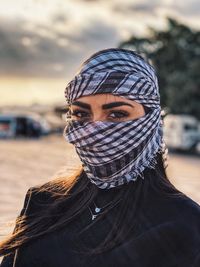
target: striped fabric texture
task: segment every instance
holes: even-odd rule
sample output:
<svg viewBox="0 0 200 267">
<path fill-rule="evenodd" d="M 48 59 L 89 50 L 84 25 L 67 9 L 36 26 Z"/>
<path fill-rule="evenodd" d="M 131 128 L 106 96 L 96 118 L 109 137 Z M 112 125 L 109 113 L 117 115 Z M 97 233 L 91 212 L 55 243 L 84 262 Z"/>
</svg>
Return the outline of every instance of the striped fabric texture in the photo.
<svg viewBox="0 0 200 267">
<path fill-rule="evenodd" d="M 95 184 L 102 189 L 109 189 L 135 180 L 139 177 L 143 177 L 143 172 L 145 168 L 155 168 L 155 157 L 157 153 L 164 153 L 166 150 L 163 142 L 160 101 L 157 79 L 154 68 L 139 55 L 133 51 L 122 49 L 113 48 L 100 51 L 92 56 L 83 63 L 80 70 L 73 79 L 67 86 L 65 90 L 66 99 L 69 105 L 75 100 L 82 96 L 92 95 L 96 94 L 109 93 L 129 99 L 134 100 L 149 108 L 149 112 L 142 117 L 134 120 L 120 122 L 94 121 L 85 122 L 81 121 L 69 120 L 67 125 L 64 130 L 64 136 L 68 142 L 73 144 L 83 164 L 83 168 L 91 182 Z"/>
</svg>

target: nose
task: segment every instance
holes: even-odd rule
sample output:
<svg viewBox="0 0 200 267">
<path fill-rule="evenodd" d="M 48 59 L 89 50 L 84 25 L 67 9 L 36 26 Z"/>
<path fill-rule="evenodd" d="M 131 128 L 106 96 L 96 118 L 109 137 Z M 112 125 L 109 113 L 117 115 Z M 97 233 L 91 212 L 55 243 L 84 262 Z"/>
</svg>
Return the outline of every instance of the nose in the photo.
<svg viewBox="0 0 200 267">
<path fill-rule="evenodd" d="M 92 121 L 105 121 L 106 119 L 104 114 L 100 113 L 95 113 L 94 115 L 93 113 Z"/>
</svg>

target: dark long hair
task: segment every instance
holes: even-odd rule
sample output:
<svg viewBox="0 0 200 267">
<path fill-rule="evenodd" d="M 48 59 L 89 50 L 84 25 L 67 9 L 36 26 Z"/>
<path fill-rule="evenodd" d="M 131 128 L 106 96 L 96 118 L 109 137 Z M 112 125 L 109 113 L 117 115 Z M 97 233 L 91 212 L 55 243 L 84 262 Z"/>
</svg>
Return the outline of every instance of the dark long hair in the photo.
<svg viewBox="0 0 200 267">
<path fill-rule="evenodd" d="M 41 213 L 39 209 L 36 213 L 19 216 L 16 222 L 16 229 L 13 234 L 8 237 L 4 241 L 0 243 L 0 256 L 6 255 L 12 253 L 18 248 L 25 245 L 29 242 L 63 227 L 65 226 L 79 216 L 92 202 L 97 195 L 99 190 L 96 186 L 90 182 L 83 170 L 81 170 L 70 178 L 57 179 L 44 184 L 37 190 L 37 194 L 43 192 L 41 194 L 48 193 L 52 200 L 50 204 Z M 138 178 L 136 182 L 132 182 L 115 189 L 119 192 L 113 200 L 113 205 L 121 200 L 122 203 L 120 205 L 110 233 L 106 236 L 105 240 L 94 249 L 89 249 L 90 253 L 100 253 L 108 250 L 118 245 L 129 236 L 129 234 L 134 228 L 134 222 L 136 222 L 142 202 L 149 187 L 156 191 L 158 194 L 167 195 L 171 197 L 184 195 L 174 187 L 169 180 L 164 169 L 161 155 L 157 153 L 155 169 L 146 169 L 144 172 L 144 179 Z M 95 221 L 101 219 L 100 215 Z M 84 251 L 88 253 L 87 247 Z"/>
</svg>

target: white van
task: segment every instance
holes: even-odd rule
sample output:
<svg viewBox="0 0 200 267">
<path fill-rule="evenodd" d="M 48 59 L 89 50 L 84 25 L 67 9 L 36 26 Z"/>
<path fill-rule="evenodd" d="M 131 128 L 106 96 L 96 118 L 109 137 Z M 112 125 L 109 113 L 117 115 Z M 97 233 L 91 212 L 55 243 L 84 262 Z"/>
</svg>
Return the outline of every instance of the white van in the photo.
<svg viewBox="0 0 200 267">
<path fill-rule="evenodd" d="M 50 128 L 47 122 L 41 118 L 38 114 L 20 114 L 6 113 L 4 114 L 0 114 L 0 138 L 6 138 L 27 137 L 40 137 L 41 135 L 45 135 L 49 133 L 50 132 Z"/>
<path fill-rule="evenodd" d="M 188 151 L 186 150 L 191 150 L 196 149 L 197 145 L 200 141 L 200 133 L 199 122 L 195 117 L 188 115 L 176 115 L 168 114 L 164 119 L 164 138 L 166 143 L 169 148 L 183 150 Z"/>
</svg>

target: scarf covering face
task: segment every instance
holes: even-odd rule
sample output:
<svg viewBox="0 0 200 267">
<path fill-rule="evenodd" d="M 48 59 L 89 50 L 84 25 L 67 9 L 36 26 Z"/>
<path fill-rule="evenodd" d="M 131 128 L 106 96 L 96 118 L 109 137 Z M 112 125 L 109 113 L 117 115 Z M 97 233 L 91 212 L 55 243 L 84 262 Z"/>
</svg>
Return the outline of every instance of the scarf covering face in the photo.
<svg viewBox="0 0 200 267">
<path fill-rule="evenodd" d="M 64 136 L 69 143 L 73 144 L 82 162 L 84 170 L 91 182 L 95 184 L 102 189 L 109 189 L 136 180 L 139 176 L 143 177 L 142 173 L 145 168 L 155 168 L 155 157 L 158 152 L 163 153 L 165 149 L 162 137 L 162 130 L 160 113 L 161 113 L 157 79 L 153 67 L 147 63 L 144 59 L 133 51 L 122 49 L 106 49 L 95 54 L 83 63 L 81 70 L 67 86 L 65 90 L 65 95 L 69 105 L 79 97 L 103 93 L 110 93 L 114 95 L 124 97 L 128 99 L 133 100 L 149 108 L 149 112 L 142 117 L 132 120 L 120 122 L 96 121 L 69 121 L 64 131 Z"/>
</svg>

